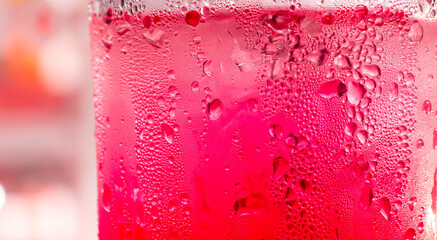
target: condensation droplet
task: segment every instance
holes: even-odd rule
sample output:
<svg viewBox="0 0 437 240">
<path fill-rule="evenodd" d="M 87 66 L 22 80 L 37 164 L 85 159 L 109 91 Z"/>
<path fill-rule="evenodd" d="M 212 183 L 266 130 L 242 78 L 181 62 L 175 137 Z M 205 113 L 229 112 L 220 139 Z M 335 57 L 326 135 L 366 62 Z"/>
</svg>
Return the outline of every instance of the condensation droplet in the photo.
<svg viewBox="0 0 437 240">
<path fill-rule="evenodd" d="M 421 139 L 420 138 L 417 142 L 417 145 L 416 145 L 418 149 L 422 149 L 424 146 L 424 141 Z"/>
<path fill-rule="evenodd" d="M 257 214 L 259 213 L 267 208 L 267 199 L 262 194 L 256 193 L 252 193 L 246 197 L 237 199 L 234 204 L 233 208 L 237 215 L 241 216 L 248 215 Z"/>
<path fill-rule="evenodd" d="M 390 220 L 391 216 L 391 208 L 389 200 L 387 197 L 382 197 L 379 202 L 380 206 L 380 212 L 382 215 L 386 220 Z"/>
<path fill-rule="evenodd" d="M 337 79 L 332 81 L 326 82 L 320 86 L 318 92 L 321 97 L 329 99 L 335 97 L 339 97 L 341 96 L 347 91 L 346 86 L 345 84 L 340 81 L 340 80 Z"/>
<path fill-rule="evenodd" d="M 283 134 L 282 130 L 282 126 L 278 124 L 274 124 L 270 127 L 269 131 L 270 135 L 275 138 L 282 138 Z"/>
<path fill-rule="evenodd" d="M 417 21 L 412 24 L 408 33 L 408 38 L 413 42 L 419 42 L 422 40 L 423 36 L 423 29 L 422 25 L 418 22 Z"/>
<path fill-rule="evenodd" d="M 361 73 L 366 76 L 370 78 L 379 78 L 381 74 L 381 70 L 380 70 L 379 66 L 372 64 L 374 65 L 363 65 L 361 68 Z"/>
<path fill-rule="evenodd" d="M 107 184 L 105 184 L 103 185 L 102 194 L 102 204 L 104 209 L 108 212 L 110 212 L 110 206 L 112 198 L 112 194 L 110 189 Z"/>
<path fill-rule="evenodd" d="M 353 122 L 349 122 L 346 126 L 345 128 L 345 132 L 347 135 L 352 137 L 354 134 L 357 127 L 357 124 Z"/>
<path fill-rule="evenodd" d="M 341 54 L 334 58 L 334 65 L 340 69 L 349 69 L 351 68 L 351 64 L 348 58 L 345 56 Z"/>
<path fill-rule="evenodd" d="M 361 193 L 360 202 L 364 209 L 367 209 L 371 205 L 373 198 L 373 193 L 372 189 L 368 186 L 366 186 L 361 189 Z"/>
<path fill-rule="evenodd" d="M 327 53 L 326 52 L 322 50 L 323 51 L 315 51 L 311 53 L 310 52 L 307 56 L 308 61 L 312 63 L 314 66 L 318 66 L 323 65 L 326 61 L 327 57 Z"/>
<path fill-rule="evenodd" d="M 413 228 L 409 228 L 406 232 L 403 239 L 406 240 L 415 240 L 416 238 L 416 233 L 414 229 Z"/>
<path fill-rule="evenodd" d="M 421 221 L 418 225 L 417 229 L 420 234 L 422 234 L 424 231 L 424 223 L 422 222 Z"/>
<path fill-rule="evenodd" d="M 223 111 L 223 103 L 218 99 L 214 99 L 213 101 L 209 103 L 207 108 L 207 112 L 206 112 L 210 120 L 217 120 L 222 115 Z"/>
<path fill-rule="evenodd" d="M 353 81 L 351 81 L 348 83 L 347 90 L 347 96 L 348 100 L 352 105 L 357 106 L 360 102 L 364 95 L 365 91 L 362 85 Z"/>
<path fill-rule="evenodd" d="M 210 60 L 206 60 L 205 62 L 204 60 L 203 67 L 203 72 L 208 76 L 212 76 L 212 61 Z"/>
<path fill-rule="evenodd" d="M 197 92 L 199 89 L 199 82 L 195 81 L 193 81 L 191 85 L 191 89 L 193 92 Z"/>
<path fill-rule="evenodd" d="M 291 168 L 291 166 L 289 160 L 281 156 L 278 157 L 273 160 L 273 174 L 272 176 L 273 180 L 277 180 L 282 176 L 288 172 Z"/>
<path fill-rule="evenodd" d="M 431 102 L 429 100 L 425 100 L 427 101 L 424 101 L 422 108 L 422 110 L 423 110 L 425 114 L 429 114 L 432 110 Z"/>
<path fill-rule="evenodd" d="M 247 105 L 248 110 L 252 112 L 257 112 L 258 110 L 258 101 L 254 98 L 252 98 L 248 100 Z"/>
<path fill-rule="evenodd" d="M 174 140 L 174 132 L 173 128 L 168 125 L 169 124 L 163 123 L 161 126 L 163 134 L 165 139 L 168 143 L 172 144 Z"/>
<path fill-rule="evenodd" d="M 201 15 L 196 11 L 190 11 L 186 13 L 185 19 L 186 23 L 190 25 L 191 26 L 196 27 L 200 22 Z"/>
<path fill-rule="evenodd" d="M 399 84 L 391 82 L 393 83 L 390 83 L 389 88 L 389 101 L 393 101 L 392 102 L 398 98 L 398 85 Z"/>
<path fill-rule="evenodd" d="M 365 130 L 361 130 L 357 132 L 357 137 L 359 141 L 363 144 L 366 143 L 367 139 L 367 132 Z"/>
<path fill-rule="evenodd" d="M 436 149 L 437 149 L 437 129 L 434 129 L 433 132 L 433 148 Z"/>
</svg>

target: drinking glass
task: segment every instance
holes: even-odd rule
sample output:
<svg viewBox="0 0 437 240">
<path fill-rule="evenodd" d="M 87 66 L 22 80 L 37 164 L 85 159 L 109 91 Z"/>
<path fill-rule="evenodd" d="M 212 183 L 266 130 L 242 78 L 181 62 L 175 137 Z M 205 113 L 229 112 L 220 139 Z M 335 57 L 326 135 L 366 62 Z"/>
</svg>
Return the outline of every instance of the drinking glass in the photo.
<svg viewBox="0 0 437 240">
<path fill-rule="evenodd" d="M 94 92 L 98 170 L 99 236 L 101 240 L 114 239 L 407 239 L 436 239 L 437 123 L 436 113 L 437 71 L 437 27 L 434 0 L 393 0 L 389 1 L 325 0 L 91 0 L 89 6 Z"/>
</svg>

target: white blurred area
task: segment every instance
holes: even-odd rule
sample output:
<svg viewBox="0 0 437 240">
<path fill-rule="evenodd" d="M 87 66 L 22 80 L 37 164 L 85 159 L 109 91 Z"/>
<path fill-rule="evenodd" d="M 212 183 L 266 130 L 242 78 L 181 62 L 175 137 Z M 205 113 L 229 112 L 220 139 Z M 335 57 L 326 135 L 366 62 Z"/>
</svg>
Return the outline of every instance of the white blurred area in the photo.
<svg viewBox="0 0 437 240">
<path fill-rule="evenodd" d="M 90 69 L 89 42 L 87 10 L 88 0 L 0 0 L 0 240 L 97 240 L 97 184 L 93 118 L 92 83 Z"/>
</svg>

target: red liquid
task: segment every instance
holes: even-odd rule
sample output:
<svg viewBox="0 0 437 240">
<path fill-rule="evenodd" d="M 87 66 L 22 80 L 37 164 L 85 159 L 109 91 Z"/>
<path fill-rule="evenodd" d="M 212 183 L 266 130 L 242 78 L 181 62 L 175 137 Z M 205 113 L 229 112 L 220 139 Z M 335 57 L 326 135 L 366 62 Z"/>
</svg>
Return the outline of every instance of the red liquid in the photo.
<svg viewBox="0 0 437 240">
<path fill-rule="evenodd" d="M 437 123 L 435 115 L 436 97 L 436 23 L 417 19 L 396 9 L 359 7 L 320 11 L 300 9 L 266 9 L 253 7 L 205 9 L 184 14 L 164 12 L 120 16 L 115 13 L 91 17 L 91 31 L 95 85 L 96 130 L 99 173 L 99 235 L 101 240 L 112 239 L 434 239 L 436 217 L 436 169 Z"/>
</svg>

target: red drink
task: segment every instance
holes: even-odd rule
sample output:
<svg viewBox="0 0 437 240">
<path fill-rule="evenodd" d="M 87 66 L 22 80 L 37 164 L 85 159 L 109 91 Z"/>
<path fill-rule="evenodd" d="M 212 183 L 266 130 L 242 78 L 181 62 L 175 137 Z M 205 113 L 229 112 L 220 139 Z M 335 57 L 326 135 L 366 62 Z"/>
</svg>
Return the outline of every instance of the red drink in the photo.
<svg viewBox="0 0 437 240">
<path fill-rule="evenodd" d="M 136 12 L 129 14 L 105 9 L 105 14 L 91 16 L 91 32 L 95 86 L 96 129 L 99 175 L 99 235 L 101 240 L 112 239 L 434 239 L 436 231 L 436 161 L 437 131 L 435 90 L 437 25 L 434 20 L 414 18 L 412 13 L 393 8 L 356 6 L 349 8 L 308 8 L 291 5 L 272 8 L 218 3 L 210 7 L 166 11 Z"/>
</svg>

